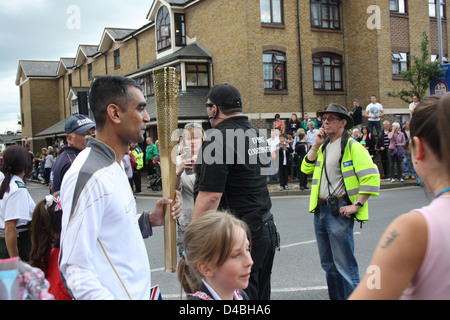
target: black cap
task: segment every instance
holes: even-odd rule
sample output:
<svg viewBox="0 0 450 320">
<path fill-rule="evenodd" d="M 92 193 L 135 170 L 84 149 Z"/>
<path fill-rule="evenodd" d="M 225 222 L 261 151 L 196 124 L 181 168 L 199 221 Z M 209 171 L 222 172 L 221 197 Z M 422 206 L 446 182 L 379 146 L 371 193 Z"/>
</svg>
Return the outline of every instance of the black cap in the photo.
<svg viewBox="0 0 450 320">
<path fill-rule="evenodd" d="M 78 115 L 74 115 L 69 118 L 66 122 L 65 126 L 65 130 L 66 134 L 69 134 L 73 132 L 80 134 L 86 133 L 89 130 L 95 127 L 95 124 L 93 120 L 89 117 L 85 115 L 79 114 Z"/>
<path fill-rule="evenodd" d="M 237 88 L 227 83 L 222 83 L 224 84 L 219 84 L 213 87 L 210 91 L 206 97 L 206 99 L 210 99 L 215 105 L 225 108 L 229 108 L 231 109 L 238 108 L 242 108 L 242 104 L 241 95 Z"/>
</svg>

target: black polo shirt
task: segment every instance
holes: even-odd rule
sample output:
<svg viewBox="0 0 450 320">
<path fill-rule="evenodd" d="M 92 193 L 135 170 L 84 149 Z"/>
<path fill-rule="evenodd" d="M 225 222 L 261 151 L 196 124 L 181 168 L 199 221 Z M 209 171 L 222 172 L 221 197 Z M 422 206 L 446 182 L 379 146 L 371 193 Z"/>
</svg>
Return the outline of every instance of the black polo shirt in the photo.
<svg viewBox="0 0 450 320">
<path fill-rule="evenodd" d="M 265 137 L 258 129 L 251 125 L 247 116 L 235 116 L 227 119 L 218 124 L 215 128 L 208 130 L 206 138 L 198 155 L 195 169 L 197 174 L 195 189 L 195 196 L 199 191 L 218 192 L 223 194 L 218 208 L 228 210 L 239 218 L 252 214 L 263 215 L 271 209 L 271 201 L 267 186 L 267 177 L 270 166 L 270 148 Z"/>
</svg>

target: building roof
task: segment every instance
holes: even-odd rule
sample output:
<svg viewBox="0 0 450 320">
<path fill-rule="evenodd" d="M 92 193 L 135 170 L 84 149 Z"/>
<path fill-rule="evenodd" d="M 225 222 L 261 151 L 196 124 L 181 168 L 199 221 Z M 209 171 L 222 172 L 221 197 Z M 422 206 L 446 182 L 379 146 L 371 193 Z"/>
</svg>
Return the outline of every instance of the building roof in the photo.
<svg viewBox="0 0 450 320">
<path fill-rule="evenodd" d="M 212 58 L 211 54 L 209 53 L 197 43 L 193 43 L 184 47 L 173 53 L 163 57 L 155 60 L 128 74 L 125 76 L 134 77 L 140 74 L 149 72 L 153 69 L 172 62 L 182 59 L 190 59 L 211 60 Z"/>
<path fill-rule="evenodd" d="M 30 77 L 55 77 L 59 62 L 57 61 L 21 61 L 21 65 L 22 69 L 27 76 Z"/>
<path fill-rule="evenodd" d="M 192 3 L 194 3 L 199 1 L 201 0 L 166 0 L 165 2 L 172 6 L 180 7 L 184 7 Z M 155 15 L 156 17 L 156 12 L 155 10 L 160 8 L 159 2 L 160 3 L 162 1 L 153 1 L 151 6 L 147 14 L 147 19 L 150 21 L 154 20 Z"/>
<path fill-rule="evenodd" d="M 17 143 L 15 141 L 21 140 L 22 136 L 21 134 L 4 134 L 6 135 L 1 135 L 0 143 L 2 143 L 6 146 L 12 145 Z"/>
<path fill-rule="evenodd" d="M 59 61 L 46 61 L 24 60 L 20 60 L 16 78 L 16 85 L 19 85 L 22 74 L 27 78 L 37 77 L 42 78 L 42 77 L 55 78 L 57 77 L 57 72 L 59 65 Z"/>
<path fill-rule="evenodd" d="M 115 40 L 121 40 L 123 39 L 135 31 L 135 29 L 117 28 L 105 28 L 105 32 L 106 32 Z"/>
<path fill-rule="evenodd" d="M 70 68 L 74 67 L 75 58 L 62 58 L 60 59 L 61 63 L 63 63 L 66 68 Z"/>
<path fill-rule="evenodd" d="M 68 119 L 64 119 L 51 126 L 50 127 L 35 135 L 33 136 L 36 138 L 43 138 L 59 136 L 65 136 L 65 124 L 67 120 Z"/>
<path fill-rule="evenodd" d="M 60 58 L 60 62 L 58 67 L 57 74 L 59 76 L 63 76 L 66 71 L 67 70 L 74 67 L 75 58 Z"/>
<path fill-rule="evenodd" d="M 92 57 L 96 54 L 98 53 L 98 46 L 96 45 L 79 45 L 75 59 L 74 64 L 79 66 L 83 64 L 88 57 Z"/>
<path fill-rule="evenodd" d="M 121 41 L 127 37 L 128 36 L 136 31 L 135 29 L 115 28 L 105 28 L 103 33 L 102 38 L 98 47 L 98 51 L 101 52 L 105 52 L 111 48 L 113 42 L 116 42 Z"/>
</svg>

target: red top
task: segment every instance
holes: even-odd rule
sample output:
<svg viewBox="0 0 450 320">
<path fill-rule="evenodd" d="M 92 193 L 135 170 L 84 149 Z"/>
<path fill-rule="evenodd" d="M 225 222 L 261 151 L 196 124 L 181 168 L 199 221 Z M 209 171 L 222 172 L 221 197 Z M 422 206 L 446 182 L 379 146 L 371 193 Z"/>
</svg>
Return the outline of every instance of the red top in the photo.
<svg viewBox="0 0 450 320">
<path fill-rule="evenodd" d="M 58 248 L 53 248 L 49 256 L 48 268 L 46 271 L 46 280 L 50 283 L 50 287 L 48 291 L 54 296 L 56 300 L 72 300 L 72 297 L 70 296 L 62 283 L 61 277 L 58 264 L 58 260 L 60 249 Z"/>
</svg>

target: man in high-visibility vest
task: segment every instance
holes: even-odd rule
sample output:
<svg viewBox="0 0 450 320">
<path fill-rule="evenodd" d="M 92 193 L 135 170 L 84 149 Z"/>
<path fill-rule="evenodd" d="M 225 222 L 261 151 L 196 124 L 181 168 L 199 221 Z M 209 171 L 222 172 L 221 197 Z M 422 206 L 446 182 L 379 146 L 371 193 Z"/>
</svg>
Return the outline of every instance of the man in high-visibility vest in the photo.
<svg viewBox="0 0 450 320">
<path fill-rule="evenodd" d="M 337 104 L 330 104 L 325 111 L 320 112 L 323 120 L 323 125 L 316 134 L 314 143 L 302 163 L 301 170 L 306 174 L 313 174 L 309 210 L 314 213 L 314 225 L 322 268 L 325 270 L 330 299 L 346 299 L 358 284 L 360 280 L 358 266 L 354 253 L 353 225 L 355 220 L 363 222 L 368 220 L 368 205 L 367 201 L 370 196 L 379 196 L 380 180 L 378 169 L 363 146 L 354 139 L 349 137 L 347 130 L 353 127 L 353 120 L 348 114 L 346 108 Z"/>
<path fill-rule="evenodd" d="M 136 143 L 131 143 L 130 145 L 132 154 L 133 154 L 136 160 L 136 165 L 134 169 L 133 176 L 132 180 L 133 180 L 135 187 L 135 194 L 137 193 L 141 193 L 141 169 L 143 168 L 144 164 L 144 154 L 142 150 L 138 144 Z"/>
</svg>

